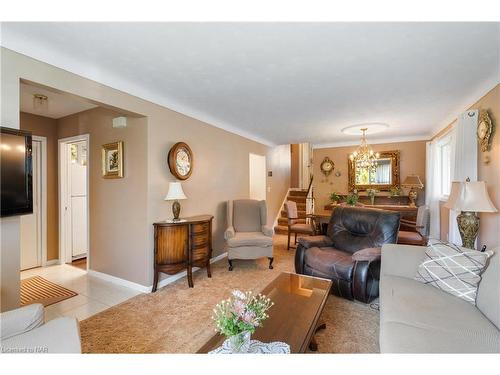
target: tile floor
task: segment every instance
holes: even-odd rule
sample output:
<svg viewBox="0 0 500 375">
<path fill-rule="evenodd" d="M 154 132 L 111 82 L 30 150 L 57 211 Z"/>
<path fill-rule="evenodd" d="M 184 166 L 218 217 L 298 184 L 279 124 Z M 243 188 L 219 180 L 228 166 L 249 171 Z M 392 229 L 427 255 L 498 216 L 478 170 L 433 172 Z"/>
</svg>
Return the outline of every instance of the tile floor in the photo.
<svg viewBox="0 0 500 375">
<path fill-rule="evenodd" d="M 46 307 L 45 310 L 45 320 L 48 321 L 55 318 L 63 316 L 74 317 L 81 321 L 110 307 L 120 303 L 136 295 L 140 294 L 140 292 L 102 280 L 98 278 L 88 275 L 87 272 L 76 267 L 64 264 L 37 268 L 32 269 L 21 272 L 21 279 L 34 276 L 41 276 L 48 280 L 64 287 L 77 293 L 79 295 Z"/>
</svg>

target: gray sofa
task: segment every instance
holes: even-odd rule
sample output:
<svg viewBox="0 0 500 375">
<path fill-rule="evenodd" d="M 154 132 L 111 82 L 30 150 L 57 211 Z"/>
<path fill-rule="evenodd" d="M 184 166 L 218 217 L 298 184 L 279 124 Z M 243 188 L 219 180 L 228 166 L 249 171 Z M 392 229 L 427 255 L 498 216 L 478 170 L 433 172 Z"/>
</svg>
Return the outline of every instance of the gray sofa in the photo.
<svg viewBox="0 0 500 375">
<path fill-rule="evenodd" d="M 488 267 L 484 273 L 478 290 L 477 307 L 466 301 L 414 280 L 417 269 L 424 257 L 426 248 L 421 246 L 399 245 L 383 245 L 380 281 L 380 349 L 382 353 L 500 353 L 500 249 L 496 249 Z"/>
</svg>

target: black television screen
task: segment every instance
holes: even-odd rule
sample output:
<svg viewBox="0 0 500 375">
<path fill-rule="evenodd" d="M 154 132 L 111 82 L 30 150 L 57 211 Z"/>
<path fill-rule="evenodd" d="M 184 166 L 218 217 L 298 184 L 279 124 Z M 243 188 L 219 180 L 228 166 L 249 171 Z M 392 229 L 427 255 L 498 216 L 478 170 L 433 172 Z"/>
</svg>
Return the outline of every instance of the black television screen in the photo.
<svg viewBox="0 0 500 375">
<path fill-rule="evenodd" d="M 33 213 L 32 183 L 32 138 L 31 133 L 19 130 L 2 127 L 0 127 L 0 170 L 1 210 L 1 217 Z"/>
</svg>

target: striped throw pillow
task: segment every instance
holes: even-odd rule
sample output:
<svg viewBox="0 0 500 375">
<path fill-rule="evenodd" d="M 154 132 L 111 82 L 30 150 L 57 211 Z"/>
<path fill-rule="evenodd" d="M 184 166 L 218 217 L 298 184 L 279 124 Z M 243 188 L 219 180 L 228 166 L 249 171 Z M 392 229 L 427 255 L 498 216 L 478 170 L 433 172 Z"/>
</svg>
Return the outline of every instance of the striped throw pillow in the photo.
<svg viewBox="0 0 500 375">
<path fill-rule="evenodd" d="M 478 287 L 481 280 L 481 275 L 487 267 L 489 257 L 494 253 L 490 251 L 482 252 L 457 246 L 453 244 L 436 241 L 431 241 L 428 246 L 425 254 L 425 258 L 418 268 L 415 280 L 430 285 L 467 301 L 475 305 Z"/>
</svg>

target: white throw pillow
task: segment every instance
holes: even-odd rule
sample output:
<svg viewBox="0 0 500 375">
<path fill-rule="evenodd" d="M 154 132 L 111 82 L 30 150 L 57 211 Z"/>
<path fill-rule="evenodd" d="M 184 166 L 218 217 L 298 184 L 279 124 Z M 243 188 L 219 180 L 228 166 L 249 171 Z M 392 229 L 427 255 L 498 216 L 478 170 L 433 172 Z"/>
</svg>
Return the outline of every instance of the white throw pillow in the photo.
<svg viewBox="0 0 500 375">
<path fill-rule="evenodd" d="M 457 246 L 453 244 L 436 241 L 431 241 L 428 246 L 425 254 L 425 258 L 418 268 L 415 280 L 435 287 L 448 293 L 463 299 L 475 305 L 478 286 L 481 280 L 481 276 L 488 264 L 488 258 L 494 253 L 490 251 L 482 252 Z"/>
</svg>

